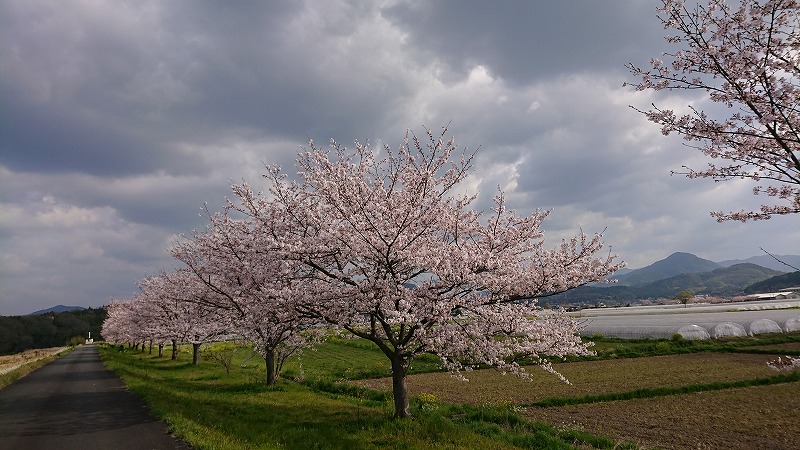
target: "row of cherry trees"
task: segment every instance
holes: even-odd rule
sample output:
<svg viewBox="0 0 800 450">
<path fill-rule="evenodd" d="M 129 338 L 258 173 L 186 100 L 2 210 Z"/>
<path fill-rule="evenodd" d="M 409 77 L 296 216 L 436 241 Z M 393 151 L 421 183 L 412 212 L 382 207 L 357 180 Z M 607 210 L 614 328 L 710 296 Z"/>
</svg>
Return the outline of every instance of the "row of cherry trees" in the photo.
<svg viewBox="0 0 800 450">
<path fill-rule="evenodd" d="M 193 362 L 197 364 L 199 347 L 203 343 L 213 340 L 227 332 L 223 316 L 217 310 L 206 308 L 195 300 L 197 294 L 202 295 L 191 286 L 195 281 L 191 273 L 183 269 L 173 272 L 147 278 L 139 282 L 141 292 L 129 300 L 112 302 L 108 307 L 108 319 L 104 322 L 102 333 L 105 339 L 114 342 L 127 342 L 138 346 L 147 342 L 158 345 L 160 357 L 165 343 L 172 342 L 172 359 L 177 358 L 179 344 L 188 343 L 193 345 Z"/>
<path fill-rule="evenodd" d="M 548 358 L 589 353 L 577 335 L 578 324 L 558 312 L 545 312 L 536 306 L 536 298 L 602 280 L 621 266 L 609 252 L 603 256 L 601 236 L 580 234 L 552 248 L 545 248 L 541 226 L 549 212 L 537 210 L 525 217 L 508 210 L 502 192 L 496 196 L 491 213 L 480 213 L 471 208 L 476 197 L 459 191 L 472 168 L 474 156 L 459 151 L 444 129 L 440 135 L 427 129 L 423 141 L 410 132 L 396 151 L 385 146 L 379 154 L 372 147 L 357 142 L 352 150 L 333 143 L 326 149 L 313 144 L 297 158 L 298 181 L 291 181 L 276 167 L 267 167 L 270 190 L 256 193 L 246 182 L 232 186 L 234 195 L 222 212 L 209 214 L 209 227 L 170 249 L 182 268 L 141 281 L 141 293 L 130 300 L 112 303 L 103 335 L 117 341 L 167 341 L 196 343 L 222 336 L 235 336 L 254 344 L 267 361 L 267 382 L 275 383 L 283 360 L 299 348 L 316 342 L 328 327 L 374 342 L 391 364 L 397 418 L 410 415 L 406 376 L 412 360 L 425 352 L 439 355 L 443 366 L 457 376 L 479 363 L 527 377 L 520 360 L 534 361 L 554 374 Z"/>
</svg>

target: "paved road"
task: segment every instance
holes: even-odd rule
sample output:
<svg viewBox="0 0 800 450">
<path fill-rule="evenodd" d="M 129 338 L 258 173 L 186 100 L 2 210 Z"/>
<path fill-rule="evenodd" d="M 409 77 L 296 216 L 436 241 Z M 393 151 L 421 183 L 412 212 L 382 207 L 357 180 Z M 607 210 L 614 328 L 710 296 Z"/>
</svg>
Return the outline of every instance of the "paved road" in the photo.
<svg viewBox="0 0 800 450">
<path fill-rule="evenodd" d="M 0 390 L 0 449 L 17 450 L 39 449 L 58 450 L 84 449 L 103 450 L 189 449 L 187 445 L 169 435 L 166 426 L 152 417 L 142 401 L 127 390 L 121 380 L 105 368 L 94 345 L 85 345 L 75 350 Z"/>
</svg>

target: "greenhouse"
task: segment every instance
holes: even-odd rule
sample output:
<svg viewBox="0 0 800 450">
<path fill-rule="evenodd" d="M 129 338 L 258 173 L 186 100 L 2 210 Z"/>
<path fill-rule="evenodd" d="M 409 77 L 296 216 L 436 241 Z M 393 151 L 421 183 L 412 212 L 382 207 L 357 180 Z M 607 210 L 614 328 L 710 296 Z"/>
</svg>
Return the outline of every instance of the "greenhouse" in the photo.
<svg viewBox="0 0 800 450">
<path fill-rule="evenodd" d="M 777 302 L 762 301 L 754 302 L 691 305 L 687 307 L 680 305 L 668 305 L 588 309 L 570 313 L 582 326 L 581 334 L 585 336 L 599 335 L 627 339 L 651 339 L 670 338 L 677 334 L 686 339 L 704 339 L 796 331 L 800 329 L 800 301 L 783 301 Z"/>
</svg>

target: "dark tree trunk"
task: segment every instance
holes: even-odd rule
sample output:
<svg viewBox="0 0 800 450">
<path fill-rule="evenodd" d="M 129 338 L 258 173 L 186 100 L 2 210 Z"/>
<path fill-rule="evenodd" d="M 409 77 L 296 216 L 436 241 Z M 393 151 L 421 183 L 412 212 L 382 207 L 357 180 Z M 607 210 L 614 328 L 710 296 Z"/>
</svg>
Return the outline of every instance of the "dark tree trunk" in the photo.
<svg viewBox="0 0 800 450">
<path fill-rule="evenodd" d="M 395 411 L 395 418 L 406 418 L 411 416 L 410 410 L 409 398 L 406 379 L 407 368 L 401 357 L 395 355 L 391 357 L 392 367 L 392 380 Z"/>
<path fill-rule="evenodd" d="M 153 342 L 151 339 L 149 342 L 149 350 L 148 354 L 152 355 L 153 349 Z"/>
<path fill-rule="evenodd" d="M 158 346 L 158 357 L 163 357 L 163 353 L 164 345 L 163 343 L 159 343 Z"/>
<path fill-rule="evenodd" d="M 277 376 L 275 368 L 275 356 L 273 351 L 270 350 L 265 352 L 266 370 L 266 381 L 268 385 L 272 385 L 276 384 L 277 380 Z"/>
<path fill-rule="evenodd" d="M 199 354 L 199 350 L 201 345 L 200 343 L 194 343 L 192 344 L 193 348 L 193 357 L 192 364 L 194 365 L 198 365 Z"/>
<path fill-rule="evenodd" d="M 176 360 L 178 356 L 178 345 L 176 340 L 172 340 L 172 353 L 171 358 L 172 360 Z"/>
</svg>

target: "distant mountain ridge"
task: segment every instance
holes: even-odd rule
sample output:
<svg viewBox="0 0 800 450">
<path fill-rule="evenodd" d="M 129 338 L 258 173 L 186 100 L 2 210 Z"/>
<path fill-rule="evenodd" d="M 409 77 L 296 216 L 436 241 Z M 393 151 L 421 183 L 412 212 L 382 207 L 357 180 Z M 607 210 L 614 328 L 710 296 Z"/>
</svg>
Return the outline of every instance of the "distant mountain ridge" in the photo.
<svg viewBox="0 0 800 450">
<path fill-rule="evenodd" d="M 643 295 L 654 298 L 662 297 L 671 298 L 677 295 L 681 290 L 689 290 L 694 294 L 707 295 L 730 296 L 742 293 L 746 287 L 758 282 L 783 274 L 784 273 L 749 263 L 743 263 L 725 267 L 720 267 L 710 271 L 686 273 L 663 279 L 641 286 L 634 287 L 633 289 Z"/>
<path fill-rule="evenodd" d="M 636 269 L 616 277 L 618 281 L 617 285 L 632 286 L 642 285 L 675 276 L 690 273 L 694 273 L 707 272 L 718 269 L 723 268 L 723 266 L 715 262 L 700 258 L 690 253 L 680 252 L 676 252 L 664 259 L 658 261 L 646 267 L 640 269 Z"/>
<path fill-rule="evenodd" d="M 88 309 L 80 306 L 74 306 L 56 305 L 56 306 L 49 308 L 33 312 L 27 315 L 29 316 L 45 314 L 53 312 L 58 313 L 72 311 L 80 311 Z"/>
<path fill-rule="evenodd" d="M 792 272 L 798 269 L 800 269 L 800 255 L 776 255 L 772 256 L 764 254 L 766 255 L 755 256 L 742 260 L 728 260 L 717 262 L 724 267 L 728 267 L 735 264 L 744 263 L 750 263 L 771 269 L 783 272 Z M 797 269 L 793 269 L 791 266 Z"/>
<path fill-rule="evenodd" d="M 688 290 L 697 295 L 732 296 L 744 293 L 749 286 L 784 275 L 784 273 L 752 264 L 744 263 L 726 267 L 720 267 L 710 271 L 685 273 L 647 283 L 630 286 L 611 284 L 606 287 L 592 286 L 584 286 L 541 300 L 552 303 L 597 304 L 595 303 L 622 304 L 644 299 L 673 298 L 681 291 Z"/>
<path fill-rule="evenodd" d="M 644 268 L 618 272 L 610 277 L 619 280 L 613 284 L 605 284 L 597 283 L 580 287 L 564 293 L 543 298 L 542 302 L 557 303 L 594 304 L 600 303 L 621 304 L 643 299 L 674 298 L 681 290 L 688 290 L 697 295 L 732 296 L 749 293 L 774 291 L 780 288 L 800 285 L 800 271 L 786 274 L 791 268 L 779 263 L 784 268 L 775 269 L 748 262 L 741 263 L 736 261 L 768 261 L 759 256 L 743 260 L 731 260 L 719 263 L 704 259 L 689 253 L 677 252 Z M 800 256 L 790 255 L 781 255 L 781 260 L 791 264 Z M 777 263 L 771 256 L 764 256 Z"/>
</svg>

